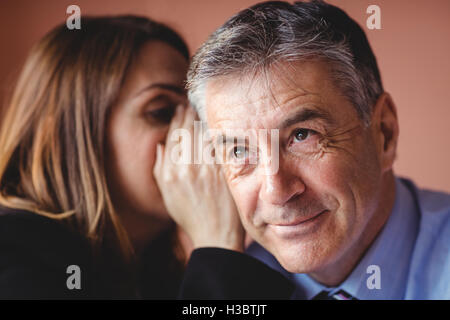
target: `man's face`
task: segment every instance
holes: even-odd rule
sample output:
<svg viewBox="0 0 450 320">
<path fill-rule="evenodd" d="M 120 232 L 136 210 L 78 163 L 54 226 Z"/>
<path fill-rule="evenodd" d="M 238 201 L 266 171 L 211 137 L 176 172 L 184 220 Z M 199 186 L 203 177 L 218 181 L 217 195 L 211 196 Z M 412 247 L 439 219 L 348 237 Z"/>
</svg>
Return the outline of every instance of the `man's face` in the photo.
<svg viewBox="0 0 450 320">
<path fill-rule="evenodd" d="M 230 134 L 229 129 L 279 129 L 279 168 L 274 174 L 267 174 L 264 161 L 256 163 L 228 161 L 224 166 L 225 176 L 239 210 L 243 224 L 249 234 L 275 256 L 285 269 L 291 272 L 306 273 L 318 271 L 334 263 L 358 242 L 377 208 L 381 182 L 381 171 L 376 147 L 370 129 L 365 129 L 353 106 L 333 84 L 325 62 L 309 61 L 280 65 L 256 76 L 229 76 L 211 80 L 206 87 L 206 119 L 210 129 L 216 129 L 223 135 Z M 270 150 L 270 139 L 259 141 L 257 146 L 236 145 L 230 152 L 238 158 L 246 157 L 246 149 Z M 274 156 L 263 152 L 260 158 Z"/>
</svg>

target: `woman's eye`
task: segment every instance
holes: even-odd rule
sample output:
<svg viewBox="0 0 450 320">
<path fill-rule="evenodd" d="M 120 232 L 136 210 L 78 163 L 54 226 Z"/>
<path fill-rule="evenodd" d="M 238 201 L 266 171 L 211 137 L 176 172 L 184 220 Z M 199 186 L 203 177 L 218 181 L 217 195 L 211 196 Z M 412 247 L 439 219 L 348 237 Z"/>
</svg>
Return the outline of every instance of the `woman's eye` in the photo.
<svg viewBox="0 0 450 320">
<path fill-rule="evenodd" d="M 175 107 L 173 106 L 167 106 L 169 107 L 165 107 L 150 111 L 146 112 L 146 115 L 150 117 L 159 122 L 166 124 L 170 123 L 174 115 L 175 111 Z"/>
<path fill-rule="evenodd" d="M 295 142 L 300 142 L 305 140 L 313 133 L 312 130 L 306 129 L 296 129 L 294 132 L 293 137 Z"/>
</svg>

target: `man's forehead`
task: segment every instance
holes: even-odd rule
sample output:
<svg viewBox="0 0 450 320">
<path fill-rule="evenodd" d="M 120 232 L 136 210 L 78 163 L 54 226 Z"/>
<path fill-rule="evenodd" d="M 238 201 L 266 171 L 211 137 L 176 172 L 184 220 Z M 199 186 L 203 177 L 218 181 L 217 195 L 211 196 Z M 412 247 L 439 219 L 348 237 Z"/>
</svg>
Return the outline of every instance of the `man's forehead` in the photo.
<svg viewBox="0 0 450 320">
<path fill-rule="evenodd" d="M 266 72 L 255 75 L 232 75 L 211 80 L 207 83 L 205 94 L 206 111 L 208 123 L 213 126 L 221 122 L 232 122 L 237 121 L 242 122 L 246 120 L 253 122 L 252 125 L 258 125 L 254 122 L 263 121 L 265 117 L 274 120 L 290 109 L 291 105 L 312 103 L 317 104 L 323 103 L 323 88 L 329 87 L 327 78 L 328 74 L 324 70 L 322 64 L 315 62 L 303 62 L 299 64 L 283 66 L 271 69 Z"/>
</svg>

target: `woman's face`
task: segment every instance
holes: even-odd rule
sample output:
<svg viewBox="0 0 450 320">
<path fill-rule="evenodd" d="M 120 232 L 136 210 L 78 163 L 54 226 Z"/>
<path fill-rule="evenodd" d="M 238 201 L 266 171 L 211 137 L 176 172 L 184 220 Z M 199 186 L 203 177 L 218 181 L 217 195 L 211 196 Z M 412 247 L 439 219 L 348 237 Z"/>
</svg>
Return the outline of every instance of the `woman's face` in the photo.
<svg viewBox="0 0 450 320">
<path fill-rule="evenodd" d="M 142 47 L 138 56 L 132 64 L 119 94 L 118 102 L 112 108 L 107 130 L 107 160 L 108 180 L 113 202 L 119 213 L 125 214 L 129 213 L 151 215 L 156 218 L 169 219 L 168 215 L 152 172 L 155 161 L 157 143 L 164 143 L 168 131 L 169 125 L 177 105 L 187 102 L 184 87 L 184 82 L 189 62 L 175 49 L 162 41 L 150 41 Z"/>
</svg>

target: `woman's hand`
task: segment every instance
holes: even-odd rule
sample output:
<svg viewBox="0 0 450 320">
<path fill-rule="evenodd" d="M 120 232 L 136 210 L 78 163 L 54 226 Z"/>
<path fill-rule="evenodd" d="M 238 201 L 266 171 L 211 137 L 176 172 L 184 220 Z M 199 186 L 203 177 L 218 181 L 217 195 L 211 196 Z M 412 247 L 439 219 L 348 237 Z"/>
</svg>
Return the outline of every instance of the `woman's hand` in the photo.
<svg viewBox="0 0 450 320">
<path fill-rule="evenodd" d="M 154 175 L 169 213 L 178 225 L 182 227 L 192 240 L 194 248 L 203 247 L 219 247 L 243 252 L 245 234 L 233 199 L 229 191 L 220 166 L 216 164 L 194 164 L 176 164 L 171 157 L 176 150 L 173 148 L 181 149 L 180 143 L 171 139 L 172 134 L 177 128 L 186 129 L 189 134 L 190 144 L 193 160 L 194 156 L 193 141 L 199 141 L 198 137 L 194 137 L 194 120 L 196 120 L 196 112 L 190 107 L 184 108 L 179 105 L 170 126 L 165 147 L 158 144 L 156 162 L 154 168 Z"/>
</svg>

